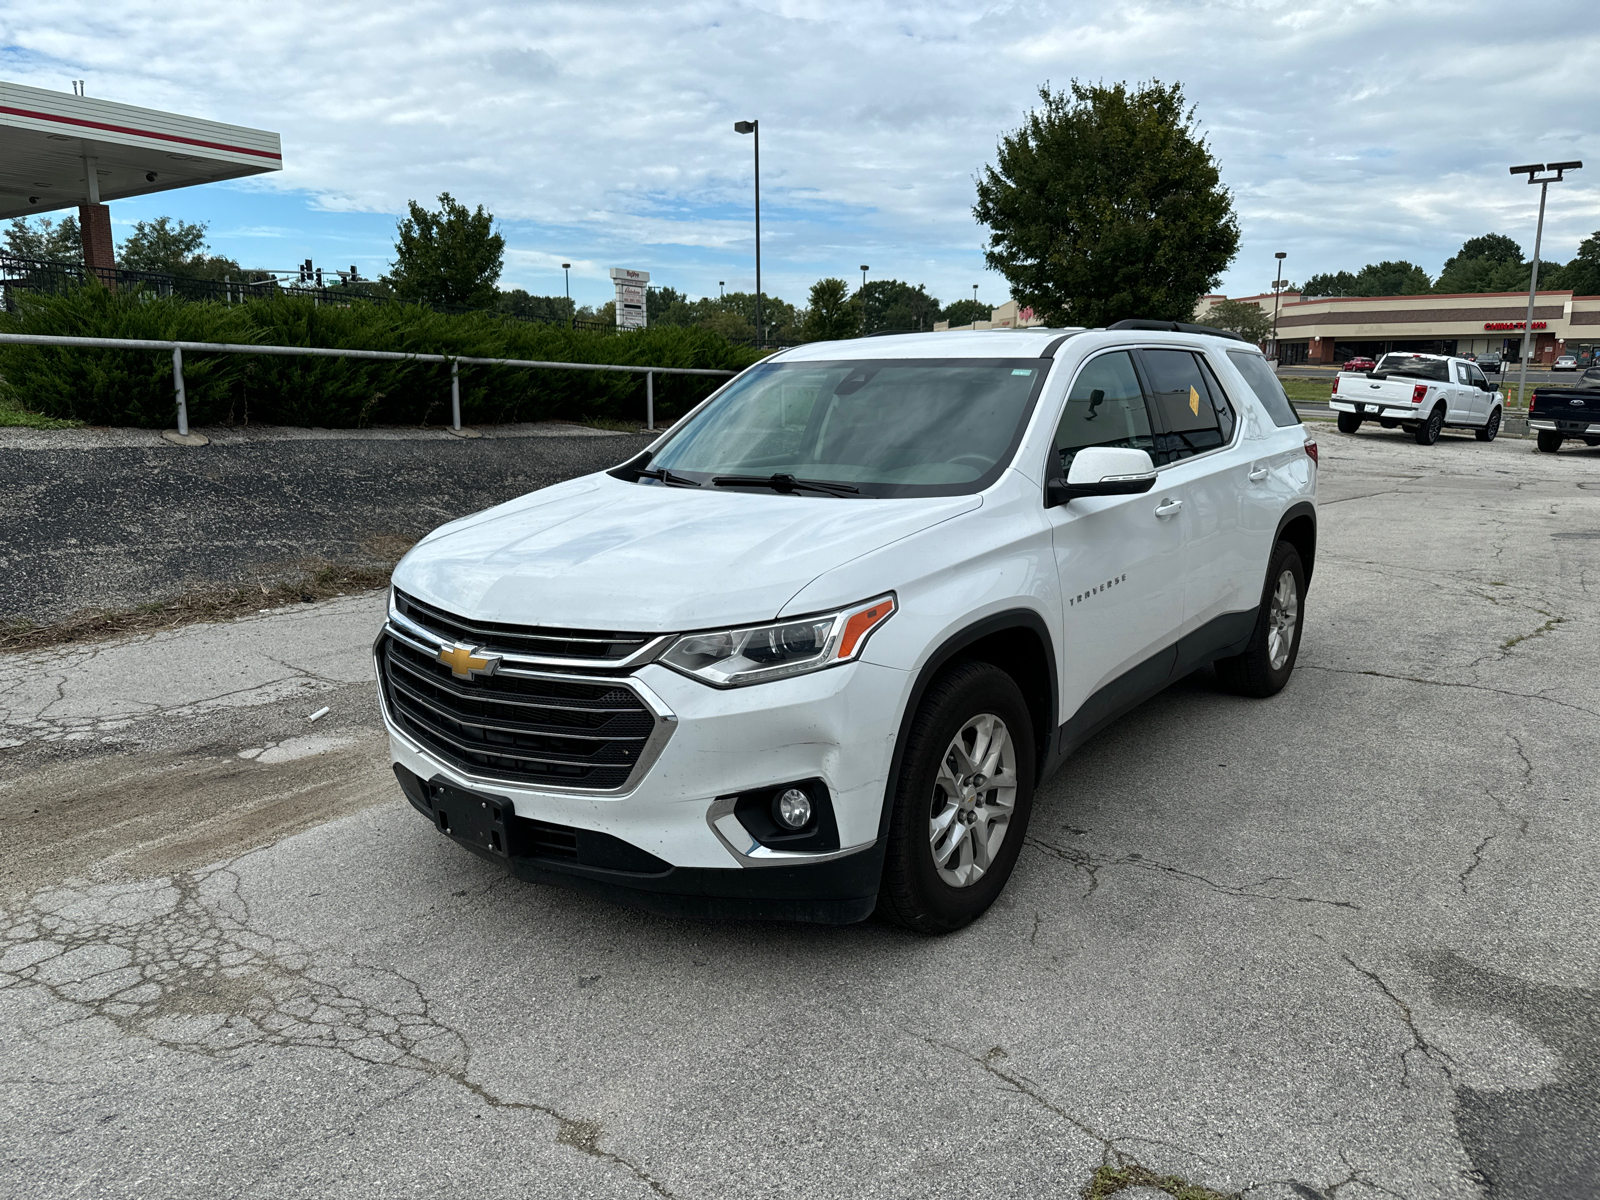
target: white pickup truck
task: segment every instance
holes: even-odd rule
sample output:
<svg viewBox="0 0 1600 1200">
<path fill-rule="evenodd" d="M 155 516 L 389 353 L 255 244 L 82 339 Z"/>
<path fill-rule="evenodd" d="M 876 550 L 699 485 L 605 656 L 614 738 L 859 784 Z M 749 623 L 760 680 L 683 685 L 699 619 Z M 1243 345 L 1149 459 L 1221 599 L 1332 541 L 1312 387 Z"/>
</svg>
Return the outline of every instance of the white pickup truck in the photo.
<svg viewBox="0 0 1600 1200">
<path fill-rule="evenodd" d="M 1354 434 L 1366 419 L 1376 420 L 1384 428 L 1401 428 L 1412 434 L 1419 445 L 1432 445 L 1445 427 L 1473 429 L 1479 441 L 1493 441 L 1499 430 L 1503 409 L 1497 388 L 1474 362 L 1461 358 L 1410 352 L 1385 353 L 1371 372 L 1340 372 L 1335 378 L 1329 406 L 1336 411 L 1339 431 Z"/>
</svg>

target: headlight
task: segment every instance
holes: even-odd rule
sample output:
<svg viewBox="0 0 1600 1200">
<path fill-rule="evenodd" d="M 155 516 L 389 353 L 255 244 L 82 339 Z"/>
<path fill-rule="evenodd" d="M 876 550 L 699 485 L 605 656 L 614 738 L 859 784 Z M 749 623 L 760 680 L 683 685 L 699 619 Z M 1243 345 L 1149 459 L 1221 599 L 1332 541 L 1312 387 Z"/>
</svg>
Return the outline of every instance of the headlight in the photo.
<svg viewBox="0 0 1600 1200">
<path fill-rule="evenodd" d="M 888 594 L 866 604 L 852 606 L 836 612 L 761 625 L 683 635 L 658 660 L 676 670 L 714 686 L 733 687 L 797 675 L 856 659 L 871 633 L 885 621 L 895 609 L 895 598 Z"/>
</svg>

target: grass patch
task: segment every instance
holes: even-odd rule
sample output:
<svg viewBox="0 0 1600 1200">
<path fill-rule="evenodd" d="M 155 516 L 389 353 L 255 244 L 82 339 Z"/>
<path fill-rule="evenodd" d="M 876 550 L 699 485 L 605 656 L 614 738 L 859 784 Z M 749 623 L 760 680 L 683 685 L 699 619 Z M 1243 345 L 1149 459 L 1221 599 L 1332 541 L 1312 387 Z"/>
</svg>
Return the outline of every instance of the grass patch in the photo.
<svg viewBox="0 0 1600 1200">
<path fill-rule="evenodd" d="M 638 421 L 625 421 L 606 418 L 599 418 L 592 417 L 584 419 L 581 424 L 587 427 L 608 431 L 632 434 L 638 434 L 644 431 L 642 423 Z"/>
<path fill-rule="evenodd" d="M 1163 1192 L 1177 1200 L 1236 1200 L 1237 1194 L 1219 1192 L 1172 1175 L 1158 1175 L 1135 1162 L 1118 1167 L 1106 1166 L 1099 1167 L 1082 1193 L 1084 1200 L 1103 1200 L 1125 1190 L 1138 1187 L 1151 1188 Z"/>
<path fill-rule="evenodd" d="M 96 641 L 122 635 L 156 632 L 190 624 L 230 620 L 266 609 L 276 609 L 387 587 L 393 566 L 376 567 L 315 560 L 304 563 L 294 575 L 270 585 L 262 582 L 204 585 L 170 598 L 125 609 L 85 609 L 62 620 L 40 626 L 25 621 L 0 624 L 0 651 L 25 651 L 60 645 Z M 389 549 L 396 561 L 411 543 L 398 539 Z"/>
<path fill-rule="evenodd" d="M 81 427 L 84 423 L 76 420 L 52 418 L 26 409 L 14 398 L 0 392 L 0 428 L 64 429 Z"/>
<path fill-rule="evenodd" d="M 1331 397 L 1331 379 L 1314 379 L 1291 377 L 1280 377 L 1280 381 L 1291 401 L 1305 403 L 1326 403 Z"/>
</svg>

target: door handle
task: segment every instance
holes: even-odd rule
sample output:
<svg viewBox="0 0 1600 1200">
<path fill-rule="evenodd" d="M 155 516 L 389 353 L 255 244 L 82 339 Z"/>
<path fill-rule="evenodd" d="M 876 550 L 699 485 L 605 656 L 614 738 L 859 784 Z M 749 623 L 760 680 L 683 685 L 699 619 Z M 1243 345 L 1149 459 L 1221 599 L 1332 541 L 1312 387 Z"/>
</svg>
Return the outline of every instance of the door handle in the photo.
<svg viewBox="0 0 1600 1200">
<path fill-rule="evenodd" d="M 1182 508 L 1182 500 L 1166 498 L 1154 509 L 1154 514 L 1159 518 L 1169 517 L 1177 513 Z"/>
<path fill-rule="evenodd" d="M 1264 466 L 1260 466 L 1250 471 L 1248 475 L 1249 482 L 1259 482 L 1265 479 L 1269 473 L 1268 468 Z"/>
</svg>

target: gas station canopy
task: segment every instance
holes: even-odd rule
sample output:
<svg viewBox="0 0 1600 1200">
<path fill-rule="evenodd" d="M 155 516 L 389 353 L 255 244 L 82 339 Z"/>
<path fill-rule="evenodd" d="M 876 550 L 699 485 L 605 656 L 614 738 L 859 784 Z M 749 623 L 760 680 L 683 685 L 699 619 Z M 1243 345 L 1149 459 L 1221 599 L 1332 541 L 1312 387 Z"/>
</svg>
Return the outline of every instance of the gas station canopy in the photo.
<svg viewBox="0 0 1600 1200">
<path fill-rule="evenodd" d="M 282 170 L 280 138 L 276 133 L 82 96 L 0 81 L 0 220 Z"/>
</svg>

